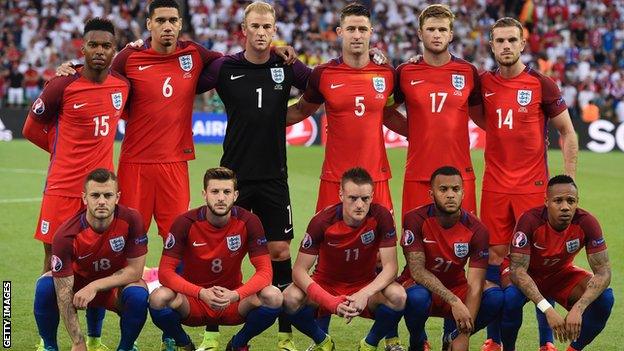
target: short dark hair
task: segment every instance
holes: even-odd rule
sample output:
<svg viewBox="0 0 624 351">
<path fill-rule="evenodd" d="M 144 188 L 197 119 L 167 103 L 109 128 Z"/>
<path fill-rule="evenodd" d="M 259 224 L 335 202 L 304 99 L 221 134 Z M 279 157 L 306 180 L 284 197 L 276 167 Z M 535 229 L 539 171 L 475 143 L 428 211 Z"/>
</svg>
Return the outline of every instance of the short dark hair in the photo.
<svg viewBox="0 0 624 351">
<path fill-rule="evenodd" d="M 520 33 L 521 40 L 524 34 L 524 28 L 521 22 L 520 23 L 517 19 L 510 17 L 504 17 L 497 20 L 490 30 L 490 40 L 493 40 L 493 32 L 495 28 L 511 27 L 515 27 L 519 29 Z"/>
<path fill-rule="evenodd" d="M 370 20 L 371 16 L 371 12 L 367 7 L 359 3 L 355 2 L 347 5 L 342 8 L 340 14 L 340 23 L 342 23 L 347 16 L 361 16 L 366 17 Z"/>
<path fill-rule="evenodd" d="M 99 183 L 105 183 L 110 180 L 111 180 L 117 183 L 117 177 L 114 172 L 104 168 L 97 168 L 92 171 L 88 174 L 84 183 L 84 187 L 86 191 L 86 186 L 88 182 L 93 181 Z"/>
<path fill-rule="evenodd" d="M 549 188 L 557 184 L 570 184 L 574 186 L 574 188 L 578 189 L 578 188 L 573 179 L 573 178 L 567 175 L 557 175 L 553 177 L 548 181 L 547 188 Z"/>
<path fill-rule="evenodd" d="M 452 166 L 442 166 L 435 170 L 432 174 L 430 178 L 430 185 L 433 185 L 435 178 L 439 175 L 452 176 L 456 175 L 463 179 L 462 175 L 461 177 L 461 172 L 456 168 Z"/>
<path fill-rule="evenodd" d="M 373 180 L 369 173 L 363 168 L 359 167 L 354 167 L 344 172 L 341 178 L 341 187 L 343 187 L 346 182 L 350 181 L 358 185 L 370 184 L 372 187 L 373 183 Z"/>
<path fill-rule="evenodd" d="M 219 180 L 232 180 L 234 184 L 234 189 L 237 190 L 237 181 L 235 172 L 228 168 L 224 167 L 214 167 L 216 168 L 211 168 L 206 171 L 204 177 L 203 181 L 204 189 L 206 189 L 208 184 L 210 180 L 214 179 Z"/>
<path fill-rule="evenodd" d="M 113 24 L 110 20 L 98 17 L 94 17 L 96 18 L 92 18 L 86 22 L 84 27 L 83 36 L 87 34 L 88 32 L 93 31 L 105 31 L 110 33 L 115 37 L 115 29 Z"/>
<path fill-rule="evenodd" d="M 160 8 L 175 8 L 178 12 L 179 16 L 180 14 L 180 6 L 178 2 L 174 0 L 155 0 L 150 3 L 150 4 L 148 8 L 148 17 L 150 18 L 152 17 L 155 10 L 155 9 Z"/>
</svg>

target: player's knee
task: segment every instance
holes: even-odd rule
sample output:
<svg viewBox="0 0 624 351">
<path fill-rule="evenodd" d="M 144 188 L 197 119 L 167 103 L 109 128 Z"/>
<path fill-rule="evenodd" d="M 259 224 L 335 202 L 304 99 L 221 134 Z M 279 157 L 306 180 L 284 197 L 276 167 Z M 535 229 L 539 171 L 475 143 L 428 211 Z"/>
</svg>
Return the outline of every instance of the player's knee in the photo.
<svg viewBox="0 0 624 351">
<path fill-rule="evenodd" d="M 422 314 L 426 313 L 429 309 L 431 304 L 431 292 L 422 286 L 416 285 L 411 287 L 406 290 L 407 295 L 406 306 L 406 310 L 411 311 L 408 313 Z"/>
<path fill-rule="evenodd" d="M 522 291 L 515 286 L 512 285 L 504 289 L 503 313 L 521 310 L 526 302 L 526 298 Z"/>
<path fill-rule="evenodd" d="M 603 314 L 608 315 L 611 313 L 612 308 L 614 304 L 614 297 L 613 293 L 612 288 L 607 288 L 600 294 L 592 304 Z"/>
<path fill-rule="evenodd" d="M 54 283 L 53 279 L 51 275 L 43 275 L 37 280 L 35 288 L 35 301 L 41 304 L 49 307 L 52 306 L 56 306 L 56 296 Z"/>
<path fill-rule="evenodd" d="M 148 301 L 149 293 L 147 289 L 141 286 L 130 286 L 125 288 L 122 292 L 121 297 L 122 305 L 124 309 L 143 310 L 147 309 L 148 305 Z"/>
<path fill-rule="evenodd" d="M 395 310 L 403 310 L 405 307 L 407 298 L 407 294 L 404 288 L 400 285 L 396 283 L 392 283 L 385 289 L 384 294 L 388 302 L 388 307 L 389 307 Z"/>
<path fill-rule="evenodd" d="M 504 302 L 504 294 L 502 289 L 498 287 L 492 287 L 485 290 L 482 295 L 482 299 L 481 308 L 484 308 L 493 313 L 498 314 L 501 310 L 503 306 Z"/>
<path fill-rule="evenodd" d="M 290 248 L 289 241 L 272 241 L 267 244 L 271 260 L 274 261 L 282 261 L 290 259 Z"/>
<path fill-rule="evenodd" d="M 273 308 L 277 308 L 282 306 L 283 302 L 283 296 L 281 291 L 274 286 L 270 285 L 261 290 L 258 295 L 259 298 L 263 306 Z"/>
<path fill-rule="evenodd" d="M 292 313 L 296 311 L 300 308 L 303 303 L 305 299 L 305 293 L 294 284 L 292 284 L 282 292 L 283 296 L 283 307 L 287 312 Z"/>
<path fill-rule="evenodd" d="M 149 296 L 149 307 L 153 309 L 162 309 L 168 307 L 170 303 L 174 300 L 175 296 L 175 292 L 168 288 L 161 286 L 152 292 Z"/>
</svg>

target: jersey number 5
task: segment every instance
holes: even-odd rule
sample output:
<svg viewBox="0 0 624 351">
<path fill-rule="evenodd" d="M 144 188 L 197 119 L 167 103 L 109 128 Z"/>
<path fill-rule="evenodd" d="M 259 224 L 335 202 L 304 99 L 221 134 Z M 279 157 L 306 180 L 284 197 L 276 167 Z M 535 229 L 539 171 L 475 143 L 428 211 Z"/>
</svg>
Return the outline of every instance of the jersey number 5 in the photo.
<svg viewBox="0 0 624 351">
<path fill-rule="evenodd" d="M 361 117 L 365 114 L 364 96 L 356 96 L 355 99 L 355 110 L 354 112 L 357 117 Z"/>
</svg>

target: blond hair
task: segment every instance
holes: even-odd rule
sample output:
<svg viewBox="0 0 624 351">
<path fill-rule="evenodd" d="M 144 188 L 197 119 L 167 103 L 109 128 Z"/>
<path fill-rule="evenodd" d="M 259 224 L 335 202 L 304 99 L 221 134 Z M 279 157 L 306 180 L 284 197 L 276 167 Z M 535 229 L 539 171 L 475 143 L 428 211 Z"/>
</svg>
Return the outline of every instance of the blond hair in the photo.
<svg viewBox="0 0 624 351">
<path fill-rule="evenodd" d="M 268 3 L 261 1 L 255 1 L 247 6 L 245 9 L 244 14 L 243 24 L 247 23 L 246 22 L 247 17 L 251 11 L 255 12 L 259 14 L 264 14 L 268 13 L 271 14 L 275 21 L 276 18 L 275 9 Z"/>
<path fill-rule="evenodd" d="M 445 19 L 443 18 L 449 19 L 450 30 L 454 29 L 453 28 L 453 24 L 455 17 L 449 6 L 441 4 L 433 4 L 428 6 L 420 13 L 419 18 L 419 27 L 421 30 L 423 26 L 426 19 L 432 18 Z"/>
</svg>

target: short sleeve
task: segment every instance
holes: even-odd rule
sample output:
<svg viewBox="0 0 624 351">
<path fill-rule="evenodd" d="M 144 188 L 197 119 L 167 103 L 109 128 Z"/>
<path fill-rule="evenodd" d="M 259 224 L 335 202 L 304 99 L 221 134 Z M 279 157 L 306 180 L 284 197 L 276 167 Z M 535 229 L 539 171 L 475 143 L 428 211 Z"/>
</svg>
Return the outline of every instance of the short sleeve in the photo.
<svg viewBox="0 0 624 351">
<path fill-rule="evenodd" d="M 301 90 L 305 90 L 308 82 L 311 75 L 312 69 L 311 69 L 299 60 L 297 59 L 292 67 L 294 79 L 293 84 L 296 88 Z"/>
<path fill-rule="evenodd" d="M 147 254 L 147 250 L 148 238 L 145 232 L 142 218 L 138 212 L 134 210 L 129 209 L 128 212 L 127 219 L 129 226 L 128 240 L 129 242 L 126 248 L 127 258 L 135 258 L 140 257 Z"/>
<path fill-rule="evenodd" d="M 66 235 L 67 225 L 62 225 L 55 234 L 52 245 L 51 268 L 53 277 L 66 277 L 74 274 L 73 268 L 74 252 L 73 244 L 75 236 Z"/>
<path fill-rule="evenodd" d="M 307 102 L 315 104 L 321 104 L 325 102 L 325 98 L 320 91 L 320 85 L 321 75 L 323 71 L 323 66 L 316 66 L 312 71 L 310 75 L 306 89 L 304 93 L 303 97 Z"/>
<path fill-rule="evenodd" d="M 512 239 L 510 247 L 510 253 L 518 253 L 527 255 L 531 255 L 531 249 L 532 237 L 534 232 L 537 227 L 536 223 L 537 221 L 534 214 L 530 211 L 524 213 L 519 219 L 516 225 Z"/>
<path fill-rule="evenodd" d="M 33 103 L 28 116 L 42 123 L 49 123 L 54 122 L 57 120 L 62 108 L 62 101 L 65 88 L 74 80 L 75 80 L 77 75 L 67 77 L 56 77 L 48 82 L 39 96 Z"/>
<path fill-rule="evenodd" d="M 301 242 L 299 252 L 300 252 L 312 255 L 318 255 L 320 245 L 324 239 L 324 234 L 326 227 L 323 223 L 318 217 L 319 215 L 317 214 L 311 221 Z"/>
<path fill-rule="evenodd" d="M 422 242 L 422 228 L 424 223 L 424 219 L 415 211 L 411 211 L 404 215 L 402 229 L 403 227 L 403 235 L 401 241 L 401 245 L 405 253 L 410 252 L 424 252 L 424 248 Z"/>
<path fill-rule="evenodd" d="M 253 257 L 263 255 L 268 255 L 267 239 L 266 239 L 263 227 L 258 217 L 254 214 L 250 214 L 246 222 L 247 235 L 248 245 L 248 253 L 250 257 Z"/>
<path fill-rule="evenodd" d="M 223 57 L 223 54 L 219 52 L 213 51 L 207 49 L 203 46 L 197 43 L 193 42 L 193 44 L 197 50 L 200 56 L 204 67 L 211 65 L 213 62 L 222 57 Z"/>
<path fill-rule="evenodd" d="M 115 57 L 112 62 L 111 69 L 115 71 L 125 77 L 127 76 L 126 69 L 126 64 L 129 57 L 132 53 L 137 51 L 135 48 L 126 47 L 119 52 Z"/>
<path fill-rule="evenodd" d="M 585 235 L 585 240 L 586 250 L 587 254 L 592 254 L 606 250 L 607 248 L 600 224 L 594 216 L 587 214 L 582 219 L 579 224 Z"/>
<path fill-rule="evenodd" d="M 470 65 L 473 73 L 473 79 L 474 85 L 472 90 L 469 96 L 468 101 L 469 106 L 475 106 L 483 104 L 481 92 L 481 82 L 480 77 L 478 71 L 474 65 Z"/>
<path fill-rule="evenodd" d="M 558 87 L 554 81 L 550 78 L 545 76 L 540 76 L 540 79 L 542 91 L 542 99 L 541 106 L 543 111 L 545 115 L 548 119 L 553 118 L 557 116 L 561 113 L 567 109 L 567 105 L 564 100 Z"/>
<path fill-rule="evenodd" d="M 405 96 L 402 90 L 401 89 L 401 76 L 403 68 L 410 63 L 404 63 L 400 65 L 399 65 L 395 71 L 395 82 L 393 92 L 393 97 L 396 104 L 401 104 L 405 102 Z"/>
<path fill-rule="evenodd" d="M 193 222 L 193 221 L 184 214 L 177 217 L 171 227 L 171 229 L 164 241 L 164 243 L 162 255 L 164 255 L 181 260 L 187 243 L 188 234 Z"/>
<path fill-rule="evenodd" d="M 488 265 L 489 253 L 489 234 L 485 226 L 479 223 L 473 228 L 473 235 L 470 243 L 471 251 L 469 266 L 475 268 L 481 268 L 485 269 Z"/>
<path fill-rule="evenodd" d="M 212 61 L 211 64 L 204 66 L 197 83 L 196 93 L 201 94 L 216 88 L 219 78 L 220 70 L 226 58 L 227 57 L 222 57 L 222 58 Z"/>
<path fill-rule="evenodd" d="M 376 212 L 377 226 L 377 231 L 381 236 L 380 243 L 380 247 L 395 247 L 397 239 L 396 238 L 396 230 L 393 217 L 389 210 L 379 204 L 379 208 Z"/>
</svg>

